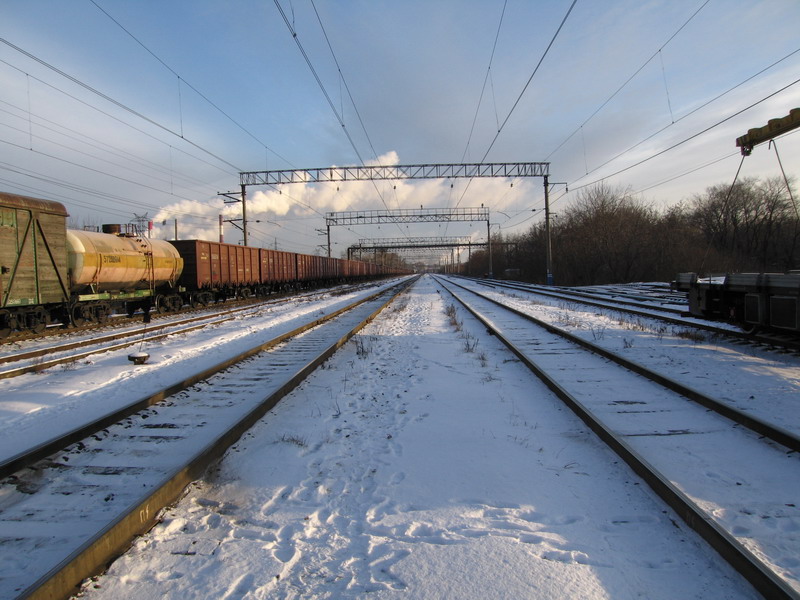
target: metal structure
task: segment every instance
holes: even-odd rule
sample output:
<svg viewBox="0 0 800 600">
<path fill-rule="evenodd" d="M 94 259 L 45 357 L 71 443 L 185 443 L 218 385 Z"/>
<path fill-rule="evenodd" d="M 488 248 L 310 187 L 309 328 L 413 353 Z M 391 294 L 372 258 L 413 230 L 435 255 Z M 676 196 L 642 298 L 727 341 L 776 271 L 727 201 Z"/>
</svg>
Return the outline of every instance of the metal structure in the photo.
<svg viewBox="0 0 800 600">
<path fill-rule="evenodd" d="M 356 252 L 394 252 L 398 251 L 409 252 L 427 251 L 440 249 L 445 250 L 451 250 L 457 248 L 482 248 L 486 247 L 486 242 L 473 242 L 469 236 L 453 236 L 449 237 L 427 237 L 405 238 L 375 238 L 358 240 L 358 244 L 347 247 L 347 258 L 351 258 Z"/>
<path fill-rule="evenodd" d="M 452 208 L 378 210 L 327 212 L 325 216 L 327 226 L 341 226 L 394 223 L 439 222 L 458 222 L 489 221 L 489 209 L 484 207 L 477 208 Z"/>
<path fill-rule="evenodd" d="M 379 252 L 387 253 L 414 254 L 418 259 L 427 258 L 435 262 L 440 260 L 449 253 L 451 266 L 455 264 L 454 251 L 464 248 L 468 249 L 470 258 L 473 249 L 484 249 L 488 246 L 487 242 L 474 241 L 470 236 L 452 236 L 446 237 L 386 238 L 380 238 L 360 239 L 358 243 L 347 247 L 347 258 L 361 260 L 364 253 L 372 253 L 376 261 Z M 493 246 L 515 247 L 517 243 L 493 243 Z"/>
<path fill-rule="evenodd" d="M 365 181 L 462 178 L 517 178 L 542 177 L 544 181 L 545 209 L 547 240 L 547 282 L 552 283 L 552 264 L 550 240 L 549 180 L 549 162 L 518 162 L 514 163 L 461 163 L 358 166 L 240 172 L 241 201 L 243 206 L 242 228 L 245 246 L 247 242 L 246 187 L 254 185 L 277 185 L 297 183 L 324 183 L 350 181 Z M 325 214 L 328 233 L 328 254 L 330 258 L 330 225 L 380 223 L 405 223 L 414 222 L 487 220 L 487 240 L 490 240 L 489 212 L 484 207 L 485 216 L 462 218 L 457 218 L 457 211 L 475 211 L 480 209 L 429 209 L 437 212 L 433 214 L 424 214 L 424 209 L 405 215 L 387 215 L 398 211 L 353 211 L 361 214 L 361 221 L 341 222 L 351 217 L 344 213 Z M 489 244 L 489 260 L 491 272 L 491 244 Z M 238 202 L 230 193 L 225 196 Z M 385 213 L 368 216 L 364 213 Z M 378 219 L 371 222 L 365 219 Z"/>
<path fill-rule="evenodd" d="M 486 244 L 482 242 L 473 242 L 469 236 L 453 236 L 449 237 L 383 238 L 360 239 L 357 245 L 350 246 L 350 248 L 357 249 L 371 250 L 376 249 L 398 250 L 422 248 L 426 249 L 437 248 L 465 247 L 469 246 L 484 247 Z"/>
<path fill-rule="evenodd" d="M 462 222 L 485 221 L 487 225 L 487 242 L 490 238 L 490 216 L 489 209 L 482 206 L 477 208 L 452 208 L 376 210 L 331 212 L 326 213 L 326 224 L 328 239 L 328 246 L 330 250 L 330 226 L 345 226 L 375 224 L 396 223 L 394 224 L 425 222 Z M 491 245 L 489 245 L 489 259 L 491 272 Z"/>
<path fill-rule="evenodd" d="M 749 129 L 746 134 L 736 139 L 736 146 L 741 148 L 742 155 L 746 156 L 750 155 L 754 147 L 759 144 L 769 141 L 782 134 L 790 131 L 800 126 L 800 108 L 795 108 L 790 111 L 789 115 L 782 118 L 770 119 L 767 125 L 762 127 Z"/>
<path fill-rule="evenodd" d="M 241 185 L 240 197 L 234 196 L 235 192 L 218 192 L 218 195 L 225 197 L 224 204 L 242 203 L 242 219 L 223 219 L 220 214 L 220 244 L 223 240 L 222 223 L 226 222 L 231 224 L 243 232 L 243 240 L 242 245 L 247 246 L 248 244 L 247 218 L 246 203 L 246 185 Z M 241 226 L 236 223 L 239 221 L 243 222 Z"/>
<path fill-rule="evenodd" d="M 387 180 L 502 177 L 504 178 L 545 177 L 549 176 L 549 162 L 525 162 L 523 163 L 478 163 L 359 166 L 243 172 L 240 173 L 240 184 L 244 186 L 253 185 L 273 185 L 295 183 L 312 183 L 346 181 L 372 181 Z"/>
</svg>

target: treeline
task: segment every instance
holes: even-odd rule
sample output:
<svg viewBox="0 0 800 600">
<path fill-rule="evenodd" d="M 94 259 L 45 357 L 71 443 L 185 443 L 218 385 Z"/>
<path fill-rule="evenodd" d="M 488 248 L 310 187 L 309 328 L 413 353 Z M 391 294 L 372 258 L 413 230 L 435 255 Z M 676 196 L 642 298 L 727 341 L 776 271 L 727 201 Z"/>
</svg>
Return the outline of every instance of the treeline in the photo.
<svg viewBox="0 0 800 600">
<path fill-rule="evenodd" d="M 678 272 L 693 271 L 705 274 L 754 271 L 779 272 L 800 268 L 800 220 L 798 210 L 782 178 L 762 180 L 752 178 L 739 181 L 731 188 L 730 184 L 712 186 L 703 193 L 665 210 L 659 210 L 631 196 L 629 192 L 602 184 L 582 190 L 577 201 L 551 220 L 552 265 L 556 285 L 584 285 L 641 281 L 670 281 Z M 514 279 L 545 283 L 546 269 L 546 236 L 544 223 L 539 223 L 521 235 L 492 237 L 492 266 L 495 277 L 502 277 L 506 269 L 515 269 Z M 472 275 L 484 275 L 489 272 L 487 252 L 477 252 L 462 270 Z"/>
</svg>

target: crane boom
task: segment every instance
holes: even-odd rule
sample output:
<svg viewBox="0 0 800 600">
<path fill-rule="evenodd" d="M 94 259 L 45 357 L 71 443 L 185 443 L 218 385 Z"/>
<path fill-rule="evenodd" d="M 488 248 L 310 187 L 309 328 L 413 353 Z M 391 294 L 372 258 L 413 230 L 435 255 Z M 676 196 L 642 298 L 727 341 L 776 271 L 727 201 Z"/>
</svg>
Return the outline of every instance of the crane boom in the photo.
<svg viewBox="0 0 800 600">
<path fill-rule="evenodd" d="M 745 156 L 750 155 L 754 147 L 761 143 L 769 141 L 782 134 L 792 130 L 800 126 L 800 108 L 796 108 L 791 110 L 788 116 L 782 118 L 770 119 L 765 127 L 749 129 L 746 134 L 736 139 L 736 146 L 741 148 L 741 153 Z"/>
</svg>

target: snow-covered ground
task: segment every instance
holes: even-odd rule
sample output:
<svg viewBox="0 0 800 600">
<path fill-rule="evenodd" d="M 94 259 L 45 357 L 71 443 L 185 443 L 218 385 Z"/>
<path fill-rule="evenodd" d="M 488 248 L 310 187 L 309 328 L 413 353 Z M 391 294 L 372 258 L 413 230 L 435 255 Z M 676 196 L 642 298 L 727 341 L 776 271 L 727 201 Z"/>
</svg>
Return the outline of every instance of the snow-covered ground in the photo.
<svg viewBox="0 0 800 600">
<path fill-rule="evenodd" d="M 518 290 L 495 290 L 466 281 L 467 287 L 614 352 L 622 354 L 626 358 L 673 378 L 709 396 L 728 403 L 737 409 L 784 428 L 800 437 L 800 361 L 796 354 L 771 351 L 736 340 L 723 339 L 691 328 L 671 325 L 648 318 L 546 297 Z"/>
<path fill-rule="evenodd" d="M 188 375 L 200 372 L 321 316 L 332 313 L 353 301 L 390 286 L 391 281 L 342 294 L 325 293 L 288 302 L 271 303 L 238 315 L 235 319 L 197 331 L 117 351 L 100 353 L 85 359 L 50 368 L 42 371 L 0 381 L 0 458 L 4 459 L 20 451 L 103 415 L 184 380 Z M 128 359 L 128 353 L 142 349 L 152 356 L 144 366 L 134 366 Z M 52 343 L 51 339 L 14 344 L 21 351 L 33 349 Z"/>
<path fill-rule="evenodd" d="M 101 577 L 86 586 L 83 595 L 90 599 L 293 598 L 613 598 L 756 598 L 754 591 L 666 507 L 514 358 L 461 311 L 453 320 L 445 312 L 451 300 L 426 276 L 406 296 L 377 319 L 253 428 L 205 479 L 194 484 L 180 503 L 166 512 L 162 523 L 141 539 Z M 779 378 L 789 388 L 797 382 L 755 361 L 747 367 L 755 376 Z M 118 377 L 106 391 L 123 390 L 130 382 Z M 684 349 L 677 345 L 662 350 L 678 361 Z M 612 322 L 604 330 L 611 340 Z"/>
</svg>

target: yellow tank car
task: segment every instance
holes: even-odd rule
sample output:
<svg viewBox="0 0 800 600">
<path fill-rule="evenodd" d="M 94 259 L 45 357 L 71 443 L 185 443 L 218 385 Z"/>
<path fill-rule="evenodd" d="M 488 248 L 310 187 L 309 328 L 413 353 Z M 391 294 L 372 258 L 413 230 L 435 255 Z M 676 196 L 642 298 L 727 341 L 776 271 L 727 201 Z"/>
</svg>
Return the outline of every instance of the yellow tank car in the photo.
<svg viewBox="0 0 800 600">
<path fill-rule="evenodd" d="M 176 249 L 169 242 L 141 237 L 130 237 L 76 230 L 67 230 L 67 249 L 71 291 L 78 294 L 146 290 L 154 290 L 164 285 L 174 285 L 183 270 L 183 260 Z"/>
</svg>

